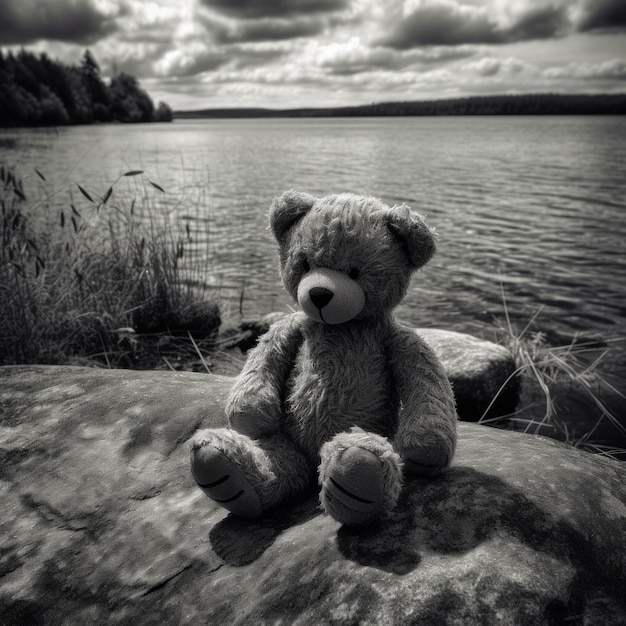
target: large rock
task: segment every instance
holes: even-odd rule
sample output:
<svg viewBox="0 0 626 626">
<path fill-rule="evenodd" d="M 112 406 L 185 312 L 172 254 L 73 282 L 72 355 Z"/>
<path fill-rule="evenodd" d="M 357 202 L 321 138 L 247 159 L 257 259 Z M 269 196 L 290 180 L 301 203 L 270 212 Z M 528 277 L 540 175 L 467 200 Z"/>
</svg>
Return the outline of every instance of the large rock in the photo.
<svg viewBox="0 0 626 626">
<path fill-rule="evenodd" d="M 441 361 L 452 384 L 457 402 L 457 409 L 460 419 L 468 421 L 477 421 L 483 417 L 493 417 L 514 413 L 519 397 L 519 379 L 514 375 L 517 367 L 511 352 L 503 346 L 463 333 L 432 328 L 423 328 L 416 330 L 435 352 Z"/>
<path fill-rule="evenodd" d="M 415 330 L 430 345 L 440 359 L 453 386 L 457 402 L 457 410 L 461 419 L 467 421 L 477 421 L 483 418 L 491 418 L 509 414 L 515 411 L 519 398 L 519 380 L 514 374 L 517 367 L 511 352 L 503 346 L 460 332 L 431 328 L 419 328 Z M 282 312 L 274 312 L 257 319 L 244 320 L 238 326 L 225 329 L 222 339 L 223 346 L 227 348 L 238 347 L 244 352 L 256 345 L 259 336 L 267 332 L 271 324 L 285 316 Z"/>
<path fill-rule="evenodd" d="M 460 422 L 460 443 L 453 467 L 439 479 L 408 480 L 397 511 L 386 524 L 360 531 L 344 529 L 320 511 L 314 496 L 255 521 L 238 520 L 216 506 L 194 485 L 189 472 L 187 439 L 200 426 L 223 425 L 223 402 L 232 380 L 200 374 L 25 366 L 0 368 L 0 615 L 2 624 L 289 624 L 538 625 L 575 624 L 614 626 L 626 624 L 626 469 L 616 462 L 593 456 L 547 439 Z"/>
</svg>

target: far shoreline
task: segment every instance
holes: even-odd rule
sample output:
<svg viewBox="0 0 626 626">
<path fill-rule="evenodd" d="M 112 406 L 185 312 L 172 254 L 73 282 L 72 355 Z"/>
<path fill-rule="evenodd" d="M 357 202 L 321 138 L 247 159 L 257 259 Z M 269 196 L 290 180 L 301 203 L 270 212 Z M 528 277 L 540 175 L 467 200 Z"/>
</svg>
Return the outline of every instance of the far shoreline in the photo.
<svg viewBox="0 0 626 626">
<path fill-rule="evenodd" d="M 622 94 L 589 94 L 579 95 L 569 94 L 540 94 L 485 96 L 418 101 L 385 102 L 354 106 L 297 108 L 287 109 L 271 109 L 259 107 L 241 108 L 220 108 L 182 111 L 177 109 L 173 113 L 174 120 L 216 118 L 242 119 L 247 118 L 309 118 L 332 117 L 381 117 L 424 116 L 484 116 L 591 115 L 626 115 L 626 93 Z"/>
</svg>

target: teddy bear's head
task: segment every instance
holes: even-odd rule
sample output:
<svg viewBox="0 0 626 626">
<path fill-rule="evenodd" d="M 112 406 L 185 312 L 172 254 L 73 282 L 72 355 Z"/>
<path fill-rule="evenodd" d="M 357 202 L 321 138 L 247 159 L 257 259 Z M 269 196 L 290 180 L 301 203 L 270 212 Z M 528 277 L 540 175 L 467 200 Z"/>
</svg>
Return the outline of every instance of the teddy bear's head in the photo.
<svg viewBox="0 0 626 626">
<path fill-rule="evenodd" d="M 393 309 L 405 295 L 412 272 L 426 263 L 435 252 L 435 235 L 420 215 L 413 212 L 405 205 L 389 207 L 376 198 L 355 196 L 351 194 L 332 195 L 320 198 L 304 193 L 289 191 L 273 201 L 270 211 L 270 226 L 279 244 L 282 279 L 287 290 L 308 316 L 316 321 L 332 324 L 340 324 L 355 319 L 371 319 Z"/>
</svg>

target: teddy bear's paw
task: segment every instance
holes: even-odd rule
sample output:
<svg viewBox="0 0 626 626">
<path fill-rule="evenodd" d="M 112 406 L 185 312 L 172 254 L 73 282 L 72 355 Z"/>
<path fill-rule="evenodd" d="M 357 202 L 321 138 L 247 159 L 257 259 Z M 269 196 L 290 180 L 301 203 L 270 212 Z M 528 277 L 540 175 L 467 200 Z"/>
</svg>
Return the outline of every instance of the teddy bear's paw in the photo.
<svg viewBox="0 0 626 626">
<path fill-rule="evenodd" d="M 449 465 L 452 454 L 450 450 L 443 446 L 433 446 L 426 448 L 414 448 L 404 451 L 402 454 L 406 471 L 411 474 L 421 476 L 433 476 L 439 474 Z"/>
<path fill-rule="evenodd" d="M 253 406 L 241 408 L 238 410 L 233 410 L 229 413 L 228 418 L 230 426 L 236 431 L 249 437 L 255 439 L 272 434 L 278 430 L 278 421 L 266 411 L 258 407 Z"/>
<path fill-rule="evenodd" d="M 248 518 L 258 517 L 262 512 L 261 504 L 257 494 L 241 469 L 218 448 L 214 445 L 206 442 L 202 445 L 191 448 L 191 468 L 192 474 L 197 484 L 206 495 L 221 506 L 236 515 Z"/>
<path fill-rule="evenodd" d="M 370 523 L 381 517 L 385 510 L 385 485 L 383 463 L 377 455 L 360 447 L 352 446 L 337 453 L 323 471 L 320 499 L 326 512 L 339 522 L 348 525 L 362 525 Z"/>
<path fill-rule="evenodd" d="M 253 439 L 272 434 L 279 430 L 281 414 L 280 398 L 266 385 L 260 387 L 256 380 L 253 384 L 238 383 L 232 391 L 226 407 L 226 413 L 230 427 L 239 432 Z"/>
</svg>

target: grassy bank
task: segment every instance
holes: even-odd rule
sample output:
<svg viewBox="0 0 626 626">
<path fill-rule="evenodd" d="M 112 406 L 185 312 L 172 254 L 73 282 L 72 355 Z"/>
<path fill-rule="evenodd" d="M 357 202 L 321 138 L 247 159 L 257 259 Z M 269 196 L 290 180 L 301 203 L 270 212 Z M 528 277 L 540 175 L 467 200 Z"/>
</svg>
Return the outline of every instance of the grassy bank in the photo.
<svg viewBox="0 0 626 626">
<path fill-rule="evenodd" d="M 128 171 L 103 188 L 85 183 L 72 185 L 69 189 L 55 189 L 38 169 L 39 195 L 30 199 L 16 175 L 4 166 L 0 168 L 2 220 L 0 256 L 0 364 L 25 363 L 96 363 L 111 367 L 149 367 L 192 356 L 209 349 L 220 322 L 218 305 L 202 287 L 210 257 L 208 224 L 198 205 L 182 218 L 165 190 L 140 170 Z"/>
<path fill-rule="evenodd" d="M 626 423 L 623 416 L 626 409 L 626 395 L 618 387 L 620 381 L 614 380 L 603 368 L 613 345 L 624 338 L 604 341 L 576 337 L 563 343 L 548 341 L 546 333 L 536 329 L 536 321 L 541 312 L 541 307 L 522 329 L 515 328 L 509 316 L 504 292 L 502 296 L 504 319 L 496 324 L 496 342 L 510 349 L 517 367 L 511 377 L 518 377 L 520 384 L 520 397 L 516 411 L 510 415 L 481 419 L 480 423 L 521 431 L 525 433 L 546 435 L 578 448 L 626 462 Z"/>
</svg>

